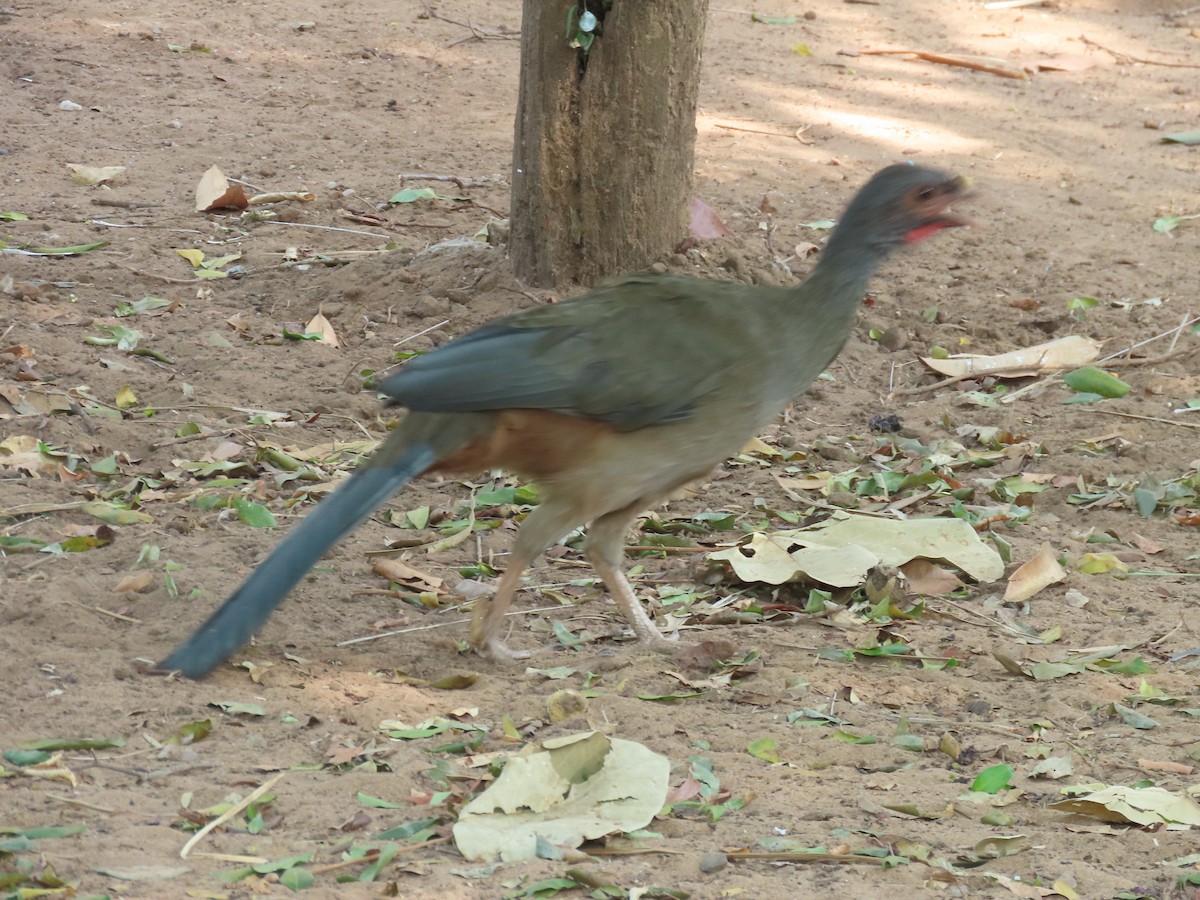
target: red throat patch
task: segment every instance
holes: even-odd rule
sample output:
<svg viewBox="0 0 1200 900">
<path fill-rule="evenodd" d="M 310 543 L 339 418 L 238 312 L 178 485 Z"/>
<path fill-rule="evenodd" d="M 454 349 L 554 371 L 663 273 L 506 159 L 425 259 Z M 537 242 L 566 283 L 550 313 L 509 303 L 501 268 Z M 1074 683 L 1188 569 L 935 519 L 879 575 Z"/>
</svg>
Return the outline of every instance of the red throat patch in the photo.
<svg viewBox="0 0 1200 900">
<path fill-rule="evenodd" d="M 929 237 L 938 231 L 952 226 L 958 224 L 950 221 L 936 221 L 929 224 L 921 226 L 910 231 L 905 234 L 904 239 L 906 244 L 915 244 Z"/>
</svg>

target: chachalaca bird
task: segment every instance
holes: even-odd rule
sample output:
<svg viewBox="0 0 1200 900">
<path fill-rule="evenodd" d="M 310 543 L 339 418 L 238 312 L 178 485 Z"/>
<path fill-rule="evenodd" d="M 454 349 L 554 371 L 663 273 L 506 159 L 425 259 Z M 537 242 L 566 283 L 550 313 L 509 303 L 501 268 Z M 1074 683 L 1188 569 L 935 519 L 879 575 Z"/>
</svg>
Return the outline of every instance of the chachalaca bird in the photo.
<svg viewBox="0 0 1200 900">
<path fill-rule="evenodd" d="M 498 467 L 536 480 L 542 500 L 525 519 L 491 601 L 477 600 L 470 630 L 471 644 L 490 658 L 514 657 L 501 638 L 503 622 L 523 573 L 541 552 L 570 531 L 589 522 L 586 555 L 641 642 L 670 647 L 639 603 L 622 570 L 625 535 L 636 515 L 717 466 L 780 412 L 831 363 L 847 339 L 872 273 L 893 249 L 966 222 L 949 213 L 948 205 L 965 195 L 967 181 L 925 168 L 900 164 L 879 171 L 851 201 L 808 278 L 797 287 L 770 287 L 675 276 L 635 275 L 599 287 L 577 298 L 503 317 L 411 361 L 379 386 L 390 404 L 410 410 L 370 459 L 296 526 L 207 622 L 159 664 L 198 678 L 239 650 L 322 554 L 417 475 L 439 473 L 471 475 Z"/>
</svg>

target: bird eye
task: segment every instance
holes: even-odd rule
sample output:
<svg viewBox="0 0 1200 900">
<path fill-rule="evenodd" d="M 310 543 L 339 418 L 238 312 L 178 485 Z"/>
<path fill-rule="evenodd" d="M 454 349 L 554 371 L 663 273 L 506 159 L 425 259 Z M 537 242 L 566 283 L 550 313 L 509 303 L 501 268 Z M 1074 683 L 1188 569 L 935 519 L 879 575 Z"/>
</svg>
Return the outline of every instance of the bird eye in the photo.
<svg viewBox="0 0 1200 900">
<path fill-rule="evenodd" d="M 918 199 L 922 202 L 927 202 L 933 199 L 935 192 L 933 188 L 926 186 L 918 190 L 917 195 Z"/>
</svg>

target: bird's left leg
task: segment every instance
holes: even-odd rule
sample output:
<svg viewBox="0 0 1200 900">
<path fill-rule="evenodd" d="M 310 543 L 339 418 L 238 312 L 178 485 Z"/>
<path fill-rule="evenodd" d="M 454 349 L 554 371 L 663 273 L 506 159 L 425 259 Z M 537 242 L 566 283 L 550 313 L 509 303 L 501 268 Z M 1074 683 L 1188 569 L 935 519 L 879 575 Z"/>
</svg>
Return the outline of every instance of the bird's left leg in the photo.
<svg viewBox="0 0 1200 900">
<path fill-rule="evenodd" d="M 470 643 L 482 657 L 500 661 L 528 658 L 532 653 L 514 651 L 503 641 L 502 634 L 506 614 L 521 583 L 522 574 L 544 550 L 583 521 L 574 506 L 556 502 L 554 498 L 548 498 L 524 520 L 519 531 L 505 571 L 498 583 L 495 595 L 489 599 L 481 598 L 476 601 L 470 628 Z"/>
</svg>

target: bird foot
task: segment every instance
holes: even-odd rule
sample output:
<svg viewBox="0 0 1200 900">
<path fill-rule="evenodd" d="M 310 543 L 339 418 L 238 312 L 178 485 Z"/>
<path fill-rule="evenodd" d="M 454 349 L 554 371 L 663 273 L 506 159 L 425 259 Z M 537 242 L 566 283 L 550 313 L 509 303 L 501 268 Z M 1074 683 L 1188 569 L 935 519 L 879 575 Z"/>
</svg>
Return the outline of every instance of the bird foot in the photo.
<svg viewBox="0 0 1200 900">
<path fill-rule="evenodd" d="M 536 651 L 518 650 L 511 649 L 502 639 L 494 638 L 484 642 L 482 646 L 474 646 L 476 653 L 483 658 L 502 663 L 513 663 L 534 657 Z"/>
</svg>

